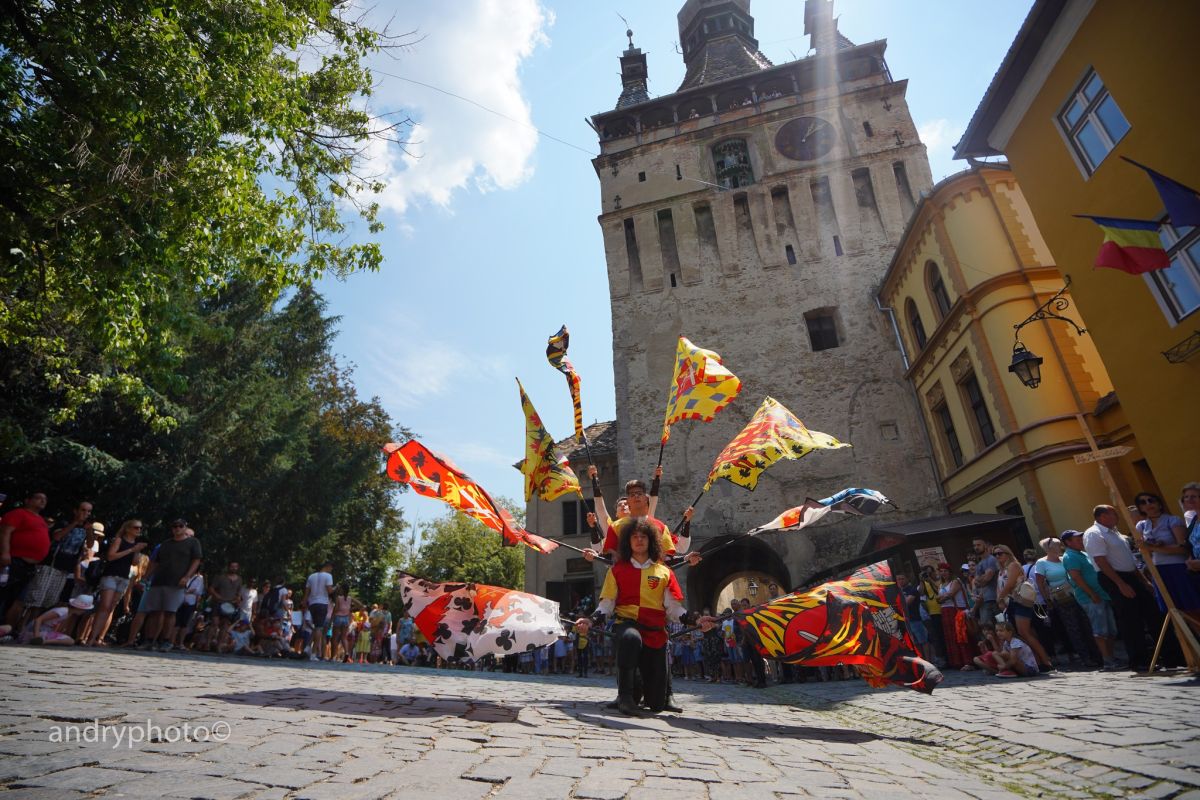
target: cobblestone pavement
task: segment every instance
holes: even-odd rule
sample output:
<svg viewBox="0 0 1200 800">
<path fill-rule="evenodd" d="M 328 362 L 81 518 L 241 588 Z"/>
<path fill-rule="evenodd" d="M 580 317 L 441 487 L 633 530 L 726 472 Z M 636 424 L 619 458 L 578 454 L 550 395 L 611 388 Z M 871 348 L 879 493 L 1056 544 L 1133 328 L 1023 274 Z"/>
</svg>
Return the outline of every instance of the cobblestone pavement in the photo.
<svg viewBox="0 0 1200 800">
<path fill-rule="evenodd" d="M 1186 676 L 1141 678 L 1124 674 L 1070 673 L 1012 682 L 955 673 L 931 698 L 908 690 L 874 691 L 860 682 L 810 683 L 761 690 L 678 681 L 675 692 L 686 713 L 630 720 L 601 707 L 615 695 L 611 678 L 542 677 L 371 667 L 351 667 L 105 651 L 5 646 L 0 651 L 4 703 L 0 707 L 0 799 L 108 797 L 230 798 L 441 798 L 479 800 L 486 798 L 696 799 L 1097 797 L 1200 798 L 1200 684 Z"/>
</svg>

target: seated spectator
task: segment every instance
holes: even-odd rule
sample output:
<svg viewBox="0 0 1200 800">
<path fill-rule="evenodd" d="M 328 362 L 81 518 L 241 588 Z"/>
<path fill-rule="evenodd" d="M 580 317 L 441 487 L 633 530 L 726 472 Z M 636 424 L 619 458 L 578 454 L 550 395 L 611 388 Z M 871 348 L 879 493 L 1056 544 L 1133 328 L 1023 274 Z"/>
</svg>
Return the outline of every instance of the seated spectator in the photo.
<svg viewBox="0 0 1200 800">
<path fill-rule="evenodd" d="M 94 611 L 93 598 L 87 594 L 71 599 L 66 606 L 58 606 L 42 613 L 29 623 L 26 629 L 22 634 L 21 641 L 35 644 L 58 645 L 74 645 L 74 639 L 63 631 L 74 626 L 76 619 Z"/>
<path fill-rule="evenodd" d="M 248 620 L 240 618 L 228 632 L 229 644 L 228 649 L 223 649 L 222 652 L 231 652 L 237 655 L 262 655 L 262 651 L 252 643 L 253 632 Z"/>
<path fill-rule="evenodd" d="M 979 641 L 975 644 L 980 655 L 973 657 L 973 665 L 991 673 L 997 672 L 1001 669 L 999 661 L 996 655 L 1000 648 L 1000 644 L 996 634 L 995 624 L 988 623 L 980 626 Z"/>
<path fill-rule="evenodd" d="M 421 650 L 411 639 L 407 639 L 400 647 L 397 660 L 397 664 L 408 666 L 416 666 L 418 660 L 421 656 Z"/>
<path fill-rule="evenodd" d="M 1011 623 L 1001 622 L 996 624 L 995 633 L 999 643 L 999 649 L 995 654 L 995 659 L 1000 668 L 995 674 L 999 677 L 1006 678 L 1035 675 L 1039 674 L 1039 666 L 1033 650 L 1024 642 L 1016 636 L 1016 629 Z"/>
</svg>

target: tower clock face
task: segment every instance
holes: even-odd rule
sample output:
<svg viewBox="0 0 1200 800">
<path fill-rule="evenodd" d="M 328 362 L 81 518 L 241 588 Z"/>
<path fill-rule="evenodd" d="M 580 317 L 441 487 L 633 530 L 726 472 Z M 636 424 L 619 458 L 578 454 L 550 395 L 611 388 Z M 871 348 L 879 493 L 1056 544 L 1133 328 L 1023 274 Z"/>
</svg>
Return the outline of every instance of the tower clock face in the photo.
<svg viewBox="0 0 1200 800">
<path fill-rule="evenodd" d="M 780 128 L 775 137 L 775 145 L 777 150 L 786 157 L 793 160 L 806 161 L 818 158 L 831 150 L 836 140 L 836 132 L 831 124 L 818 117 L 801 117 L 790 121 Z"/>
</svg>

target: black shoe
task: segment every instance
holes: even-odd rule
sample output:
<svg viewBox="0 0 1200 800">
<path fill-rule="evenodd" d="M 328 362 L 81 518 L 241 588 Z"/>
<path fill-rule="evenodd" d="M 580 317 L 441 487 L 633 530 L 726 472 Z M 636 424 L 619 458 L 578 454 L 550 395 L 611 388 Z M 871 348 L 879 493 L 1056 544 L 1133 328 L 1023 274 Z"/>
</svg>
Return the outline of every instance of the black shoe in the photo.
<svg viewBox="0 0 1200 800">
<path fill-rule="evenodd" d="M 604 708 L 608 710 L 619 710 L 619 701 L 615 700 L 604 705 Z"/>
<path fill-rule="evenodd" d="M 633 717 L 642 717 L 643 715 L 635 703 L 630 698 L 622 697 L 617 702 L 617 710 L 622 714 Z"/>
<path fill-rule="evenodd" d="M 672 700 L 668 700 L 664 706 L 662 710 L 673 713 L 683 713 L 683 708 L 678 705 Z"/>
</svg>

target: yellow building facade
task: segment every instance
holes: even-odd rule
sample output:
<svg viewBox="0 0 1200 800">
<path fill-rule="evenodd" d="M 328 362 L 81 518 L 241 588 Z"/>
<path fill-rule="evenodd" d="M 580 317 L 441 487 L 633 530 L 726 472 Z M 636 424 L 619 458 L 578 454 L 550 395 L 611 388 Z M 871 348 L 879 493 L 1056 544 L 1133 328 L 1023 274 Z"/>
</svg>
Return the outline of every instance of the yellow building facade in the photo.
<svg viewBox="0 0 1200 800">
<path fill-rule="evenodd" d="M 1200 187 L 1199 107 L 1187 100 L 1200 64 L 1195 38 L 1200 26 L 1200 4 L 1175 2 L 1132 3 L 1121 0 L 1037 0 L 955 151 L 960 159 L 1006 155 L 1055 263 L 1072 277 L 1071 296 L 1088 330 L 1087 339 L 1102 358 L 1123 411 L 1142 448 L 1117 470 L 1126 500 L 1137 490 L 1160 491 L 1174 508 L 1181 485 L 1199 478 L 1200 427 L 1190 418 L 1200 382 L 1200 231 L 1168 225 L 1161 199 L 1146 174 L 1120 157 L 1129 157 L 1191 187 Z M 1172 261 L 1170 269 L 1139 275 L 1092 267 L 1104 236 L 1096 225 L 1075 213 L 1158 221 Z M 1060 390 L 1056 376 L 1047 375 L 1037 390 L 1011 389 L 1031 396 Z M 1095 493 L 1079 501 L 1105 501 L 1108 493 Z"/>
<path fill-rule="evenodd" d="M 1021 343 L 1043 358 L 1041 387 L 1031 391 L 1008 371 L 1014 344 L 1014 329 L 1065 285 L 1012 171 L 1004 165 L 976 165 L 937 184 L 918 206 L 898 247 L 879 292 L 880 303 L 891 310 L 906 362 L 906 376 L 915 390 L 928 429 L 948 509 L 952 512 L 1005 513 L 1024 516 L 1032 540 L 1091 524 L 1091 507 L 1108 496 L 1095 465 L 1078 465 L 1073 457 L 1091 449 L 1080 423 L 1087 425 L 1101 447 L 1123 445 L 1135 448 L 1115 470 L 1124 479 L 1140 452 L 1113 396 L 1112 384 L 1092 340 L 1061 320 L 1036 321 L 1020 329 Z M 1082 324 L 1071 308 L 1055 312 Z"/>
</svg>

